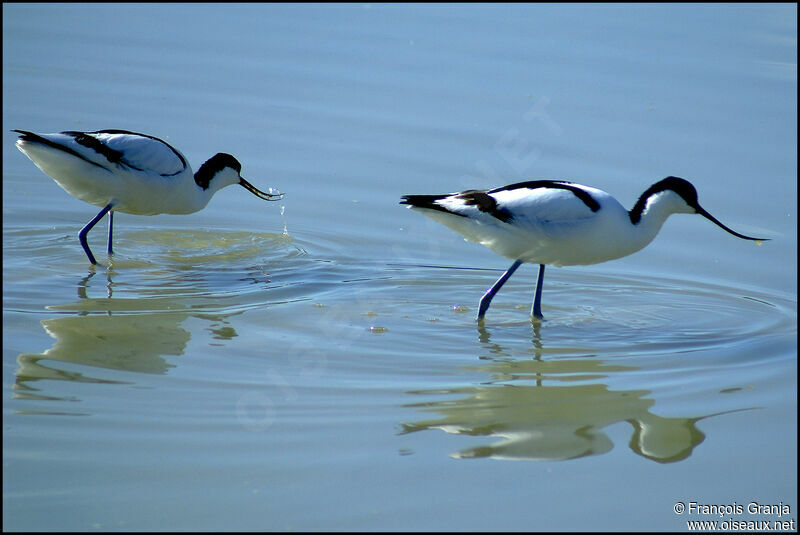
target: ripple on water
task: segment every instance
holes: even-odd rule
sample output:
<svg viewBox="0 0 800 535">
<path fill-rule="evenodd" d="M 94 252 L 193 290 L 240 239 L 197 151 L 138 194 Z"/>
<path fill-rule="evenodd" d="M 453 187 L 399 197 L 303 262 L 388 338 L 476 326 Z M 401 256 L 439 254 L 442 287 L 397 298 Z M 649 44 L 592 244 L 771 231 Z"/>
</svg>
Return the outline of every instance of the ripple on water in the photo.
<svg viewBox="0 0 800 535">
<path fill-rule="evenodd" d="M 376 271 L 374 265 L 366 265 L 341 255 L 343 248 L 319 235 L 298 239 L 287 232 L 276 234 L 217 230 L 150 229 L 123 231 L 115 242 L 115 253 L 110 261 L 103 255 L 97 255 L 102 265 L 63 269 L 63 260 L 59 263 L 58 282 L 53 279 L 53 259 L 41 262 L 41 273 L 35 276 L 51 285 L 51 291 L 45 293 L 43 306 L 51 310 L 87 312 L 110 312 L 131 314 L 157 312 L 229 314 L 301 301 L 324 302 L 345 296 L 354 288 L 365 288 L 376 278 L 389 279 L 388 275 Z M 77 287 L 78 301 L 54 303 L 51 296 L 64 294 L 64 287 Z M 48 233 L 40 232 L 31 238 L 47 241 Z M 79 262 L 86 261 L 79 248 L 74 258 Z M 64 256 L 62 243 L 52 255 Z M 52 291 L 52 285 L 59 287 L 57 292 Z"/>
<path fill-rule="evenodd" d="M 99 266 L 90 266 L 73 235 L 67 242 L 51 229 L 5 233 L 7 245 L 32 252 L 28 255 L 12 255 L 19 262 L 27 263 L 18 270 L 6 265 L 7 281 L 20 291 L 20 297 L 27 307 L 76 310 L 86 312 L 110 310 L 129 313 L 170 310 L 181 311 L 200 309 L 223 311 L 239 310 L 271 302 L 275 299 L 267 291 L 283 284 L 274 282 L 272 272 L 303 262 L 307 254 L 288 233 L 258 233 L 209 229 L 127 230 L 115 236 L 115 255 L 110 259 L 104 254 L 97 254 Z M 54 296 L 65 296 L 65 288 L 76 287 L 79 301 L 70 304 L 53 302 Z M 104 245 L 95 241 L 91 244 L 95 250 Z M 35 263 L 30 262 L 31 255 L 38 255 Z"/>
<path fill-rule="evenodd" d="M 405 333 L 406 351 L 423 353 L 442 376 L 431 373 L 428 385 L 408 392 L 414 400 L 407 405 L 419 413 L 401 425 L 403 434 L 435 429 L 469 437 L 469 441 L 455 442 L 449 455 L 461 459 L 563 460 L 603 454 L 625 445 L 635 454 L 660 464 L 687 460 L 706 439 L 707 420 L 732 415 L 754 425 L 765 418 L 777 418 L 795 386 L 784 378 L 795 369 L 796 303 L 791 297 L 728 285 L 662 277 L 627 275 L 605 276 L 576 271 L 559 271 L 545 284 L 543 312 L 547 320 L 531 322 L 528 315 L 534 286 L 523 277 L 506 284 L 481 325 L 474 320 L 479 294 L 495 279 L 482 272 L 430 266 L 406 266 L 397 270 L 398 278 L 408 282 L 405 291 L 410 316 L 416 317 L 416 334 Z M 445 374 L 459 356 L 467 360 L 459 369 L 478 374 L 471 382 Z M 453 312 L 453 303 L 463 300 L 470 313 Z M 440 321 L 427 322 L 433 310 Z M 478 329 L 478 344 L 468 335 Z M 605 429 L 617 424 L 625 424 L 611 433 Z M 770 412 L 757 411 L 759 407 L 778 408 Z"/>
<path fill-rule="evenodd" d="M 670 351 L 690 352 L 701 349 L 736 347 L 769 337 L 793 332 L 796 324 L 796 303 L 789 297 L 752 288 L 663 277 L 631 275 L 603 275 L 574 271 L 557 271 L 545 284 L 543 300 L 544 322 L 530 322 L 529 313 L 535 283 L 512 279 L 495 298 L 484 322 L 481 339 L 495 341 L 533 340 L 538 352 L 558 354 L 610 353 L 631 355 Z M 420 329 L 440 329 L 446 326 L 473 323 L 480 295 L 494 279 L 478 270 L 439 268 L 435 266 L 394 266 L 398 272 L 397 277 L 409 283 L 404 292 L 414 313 L 427 319 L 434 313 L 440 322 L 420 322 Z"/>
<path fill-rule="evenodd" d="M 83 311 L 91 311 L 93 301 L 102 310 L 112 296 L 126 310 L 204 310 L 230 312 L 299 301 L 346 306 L 355 294 L 373 291 L 381 301 L 382 317 L 423 318 L 416 328 L 407 325 L 404 331 L 409 337 L 425 336 L 432 329 L 447 329 L 450 325 L 473 326 L 478 297 L 494 278 L 485 271 L 451 267 L 389 264 L 355 257 L 337 236 L 316 233 L 297 238 L 288 233 L 259 233 L 210 229 L 149 229 L 121 231 L 110 267 L 88 268 L 89 273 L 76 281 Z M 547 321 L 535 327 L 551 351 L 563 352 L 565 345 L 580 350 L 630 353 L 670 350 L 690 351 L 702 348 L 735 346 L 772 333 L 791 331 L 796 323 L 796 303 L 789 298 L 752 289 L 673 278 L 632 275 L 602 275 L 589 272 L 555 270 L 545 283 L 543 309 Z M 531 325 L 528 314 L 535 282 L 512 279 L 494 301 L 485 321 L 488 335 L 513 339 L 530 337 Z M 34 269 L 26 268 L 26 277 L 53 277 L 48 265 L 64 255 L 63 242 L 54 247 L 52 229 L 10 231 L 5 234 L 10 246 L 25 247 L 44 256 Z M 58 277 L 75 276 L 62 271 Z M 9 281 L 15 272 L 7 268 Z M 130 299 L 128 306 L 120 300 Z"/>
</svg>

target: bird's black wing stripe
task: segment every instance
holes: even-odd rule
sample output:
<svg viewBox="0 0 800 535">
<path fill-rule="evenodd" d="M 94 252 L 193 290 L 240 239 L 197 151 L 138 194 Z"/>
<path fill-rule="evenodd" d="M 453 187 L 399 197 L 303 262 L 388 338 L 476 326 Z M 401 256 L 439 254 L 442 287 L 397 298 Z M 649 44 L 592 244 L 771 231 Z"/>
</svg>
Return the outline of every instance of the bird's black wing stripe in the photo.
<svg viewBox="0 0 800 535">
<path fill-rule="evenodd" d="M 457 195 L 457 198 L 463 199 L 466 205 L 471 205 L 475 206 L 481 211 L 487 213 L 504 222 L 509 222 L 513 219 L 513 215 L 505 209 L 499 207 L 496 200 L 485 191 L 477 190 L 468 190 Z"/>
<path fill-rule="evenodd" d="M 127 162 L 123 162 L 123 152 L 112 149 L 96 138 L 84 132 L 72 131 L 66 131 L 61 134 L 72 136 L 78 144 L 91 149 L 105 157 L 109 162 L 115 164 L 124 163 L 128 166 Z"/>
<path fill-rule="evenodd" d="M 485 191 L 481 190 L 468 190 L 457 194 L 431 195 L 404 195 L 400 204 L 405 204 L 420 208 L 424 208 L 436 210 L 458 216 L 467 217 L 465 214 L 454 212 L 436 202 L 442 199 L 454 196 L 465 201 L 465 205 L 475 206 L 481 211 L 487 213 L 504 222 L 509 222 L 513 217 L 511 213 L 504 209 L 498 207 L 496 200 Z"/>
<path fill-rule="evenodd" d="M 480 211 L 487 213 L 502 221 L 509 223 L 513 218 L 511 212 L 499 206 L 496 200 L 491 194 L 503 191 L 509 191 L 517 189 L 535 189 L 539 188 L 562 189 L 570 191 L 595 213 L 601 208 L 599 202 L 583 189 L 570 182 L 542 180 L 517 183 L 489 190 L 470 190 L 455 194 L 456 198 L 464 199 L 466 205 L 476 206 Z M 456 215 L 464 215 L 455 213 L 435 202 L 451 195 L 405 195 L 401 203 L 423 208 L 433 209 Z"/>
<path fill-rule="evenodd" d="M 181 161 L 183 168 L 175 173 L 169 174 L 163 174 L 160 176 L 174 176 L 180 174 L 186 169 L 188 164 L 180 152 L 168 143 L 161 139 L 154 136 L 120 129 L 106 129 L 95 131 L 89 133 L 96 134 L 118 134 L 138 136 L 154 140 L 168 147 Z M 137 169 L 136 167 L 129 164 L 126 160 L 124 163 L 130 167 Z"/>
<path fill-rule="evenodd" d="M 581 188 L 570 182 L 545 180 L 538 180 L 536 181 L 529 181 L 517 183 L 494 189 L 487 192 L 489 194 L 501 191 L 506 191 L 518 189 L 535 189 L 539 188 L 562 189 L 570 191 L 583 202 L 594 212 L 598 211 L 601 208 L 599 202 L 591 196 L 591 194 Z"/>
<path fill-rule="evenodd" d="M 76 151 L 70 148 L 51 141 L 32 132 L 20 130 L 12 130 L 21 134 L 20 139 L 26 142 L 37 143 L 45 145 L 72 155 L 88 163 L 106 170 L 110 170 L 98 163 L 88 159 Z"/>
</svg>

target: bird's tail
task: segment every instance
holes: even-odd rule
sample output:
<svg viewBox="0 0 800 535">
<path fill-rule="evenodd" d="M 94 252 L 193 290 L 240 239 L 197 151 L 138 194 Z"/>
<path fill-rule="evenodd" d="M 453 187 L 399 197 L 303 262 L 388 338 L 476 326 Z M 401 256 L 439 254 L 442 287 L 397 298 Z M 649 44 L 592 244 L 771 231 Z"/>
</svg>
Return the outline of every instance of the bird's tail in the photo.
<svg viewBox="0 0 800 535">
<path fill-rule="evenodd" d="M 435 204 L 435 202 L 449 196 L 448 194 L 443 195 L 402 195 L 400 203 L 414 207 L 442 210 L 440 205 Z"/>
</svg>

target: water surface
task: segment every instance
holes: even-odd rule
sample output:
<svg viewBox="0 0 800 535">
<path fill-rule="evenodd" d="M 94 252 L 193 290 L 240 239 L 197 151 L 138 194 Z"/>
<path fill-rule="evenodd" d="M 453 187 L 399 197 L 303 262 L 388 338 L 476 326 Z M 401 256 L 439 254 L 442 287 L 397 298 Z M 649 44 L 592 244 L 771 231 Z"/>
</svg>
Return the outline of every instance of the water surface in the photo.
<svg viewBox="0 0 800 535">
<path fill-rule="evenodd" d="M 720 520 L 673 512 L 676 502 L 790 504 L 794 519 L 797 502 L 796 289 L 796 7 L 788 5 L 586 6 L 23 5 L 3 6 L 3 286 L 4 528 L 10 530 L 553 530 L 686 529 L 686 520 Z M 483 325 L 475 321 L 479 296 L 512 263 L 397 204 L 402 194 L 448 192 L 543 178 L 569 179 L 602 188 L 630 207 L 646 187 L 667 175 L 683 176 L 696 184 L 704 207 L 736 231 L 772 239 L 760 246 L 730 236 L 700 217 L 675 216 L 643 252 L 598 266 L 547 269 L 541 323 L 528 319 L 537 268 L 523 266 L 496 297 Z M 89 236 L 101 266 L 90 267 L 75 235 L 97 210 L 67 195 L 14 148 L 13 128 L 41 131 L 122 128 L 164 137 L 196 167 L 217 151 L 233 153 L 243 164 L 243 175 L 258 188 L 275 187 L 288 193 L 282 203 L 265 203 L 235 187 L 219 192 L 204 211 L 190 216 L 116 216 L 114 259 L 104 255 L 104 223 Z M 742 514 L 734 520 L 774 520 L 778 517 Z"/>
</svg>

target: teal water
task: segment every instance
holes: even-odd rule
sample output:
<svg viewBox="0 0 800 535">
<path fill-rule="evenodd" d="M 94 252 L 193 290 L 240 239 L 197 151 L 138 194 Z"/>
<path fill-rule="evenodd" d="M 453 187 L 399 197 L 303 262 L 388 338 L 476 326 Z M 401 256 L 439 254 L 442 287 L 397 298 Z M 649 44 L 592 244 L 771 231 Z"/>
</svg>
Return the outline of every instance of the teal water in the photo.
<svg viewBox="0 0 800 535">
<path fill-rule="evenodd" d="M 728 519 L 674 511 L 675 504 L 790 504 L 791 516 L 732 514 L 734 521 L 796 519 L 797 491 L 796 7 L 789 5 L 572 6 L 352 5 L 5 5 L 3 9 L 3 526 L 11 530 L 685 530 L 687 521 Z M 565 178 L 605 189 L 629 207 L 647 186 L 669 174 L 685 177 L 697 186 L 703 206 L 735 231 L 772 238 L 759 247 L 728 235 L 700 217 L 674 216 L 651 245 L 631 257 L 595 266 L 547 270 L 541 324 L 528 320 L 537 269 L 523 266 L 496 298 L 483 326 L 474 321 L 479 297 L 511 263 L 397 204 L 402 194 L 447 192 L 541 178 Z M 236 155 L 253 185 L 287 192 L 283 203 L 265 203 L 237 188 L 227 188 L 194 216 L 115 217 L 115 257 L 90 267 L 75 235 L 97 210 L 68 196 L 15 149 L 13 127 L 41 132 L 123 128 L 163 137 L 183 152 L 195 168 L 218 150 Z M 89 236 L 95 253 L 103 251 L 103 224 Z"/>
</svg>

